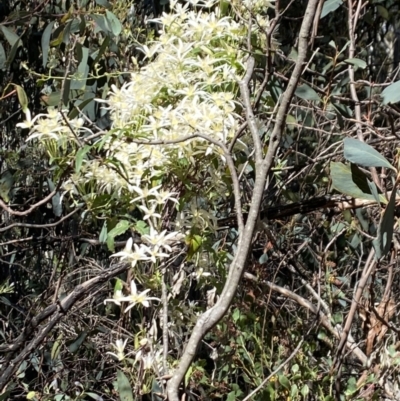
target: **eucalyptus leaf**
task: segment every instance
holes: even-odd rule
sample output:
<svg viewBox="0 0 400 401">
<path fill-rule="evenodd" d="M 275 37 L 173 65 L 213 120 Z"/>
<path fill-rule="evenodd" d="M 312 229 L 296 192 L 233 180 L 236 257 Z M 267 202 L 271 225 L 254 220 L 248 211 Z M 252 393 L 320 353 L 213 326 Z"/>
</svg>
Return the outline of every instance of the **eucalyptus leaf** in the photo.
<svg viewBox="0 0 400 401">
<path fill-rule="evenodd" d="M 377 237 L 373 241 L 373 247 L 374 245 L 376 259 L 380 259 L 385 256 L 390 250 L 393 236 L 394 226 L 394 213 L 396 201 L 396 189 L 394 188 L 391 194 L 390 198 L 378 227 Z"/>
<path fill-rule="evenodd" d="M 70 119 L 73 119 L 77 117 L 84 109 L 89 103 L 93 102 L 95 97 L 91 97 L 82 101 L 76 101 L 74 105 L 74 107 L 68 115 L 69 120 Z"/>
<path fill-rule="evenodd" d="M 127 377 L 121 370 L 117 370 L 117 380 L 118 390 L 119 396 L 121 401 L 134 401 L 132 389 L 131 385 L 128 378 Z"/>
<path fill-rule="evenodd" d="M 6 64 L 8 67 L 12 63 L 16 55 L 18 49 L 21 44 L 21 40 L 17 40 L 12 47 L 7 59 Z"/>
<path fill-rule="evenodd" d="M 326 0 L 324 3 L 321 13 L 320 18 L 321 19 L 323 18 L 340 7 L 343 3 L 343 1 L 341 0 Z"/>
<path fill-rule="evenodd" d="M 375 200 L 375 197 L 370 192 L 368 185 L 367 184 L 368 189 L 366 193 L 363 190 L 364 186 L 360 187 L 360 183 L 364 181 L 361 177 L 357 176 L 357 172 L 360 171 L 353 168 L 353 172 L 351 166 L 339 162 L 331 162 L 330 167 L 331 176 L 332 180 L 332 187 L 343 194 L 356 198 L 364 199 L 369 200 Z M 383 196 L 380 197 L 381 202 L 386 202 Z"/>
<path fill-rule="evenodd" d="M 96 24 L 95 31 L 95 33 L 101 31 L 106 34 L 110 32 L 112 32 L 108 25 L 107 18 L 106 20 L 105 16 L 97 14 L 90 14 L 89 16 L 93 19 Z"/>
<path fill-rule="evenodd" d="M 357 67 L 357 68 L 364 69 L 367 67 L 367 63 L 363 60 L 356 58 L 349 58 L 344 61 L 344 63 L 353 65 Z"/>
<path fill-rule="evenodd" d="M 76 353 L 86 338 L 88 334 L 86 331 L 83 331 L 73 340 L 67 343 L 68 350 L 72 353 Z"/>
<path fill-rule="evenodd" d="M 13 46 L 17 43 L 21 44 L 21 42 L 19 42 L 20 37 L 13 31 L 5 26 L 4 25 L 0 25 L 0 28 L 3 33 L 5 38 L 11 46 Z"/>
<path fill-rule="evenodd" d="M 6 65 L 7 57 L 3 46 L 0 41 L 0 70 L 1 70 L 5 69 Z"/>
<path fill-rule="evenodd" d="M 380 197 L 378 191 L 378 189 L 375 183 L 374 182 L 367 179 L 367 183 L 371 191 L 371 193 L 374 197 L 378 204 L 380 205 Z"/>
<path fill-rule="evenodd" d="M 111 9 L 112 7 L 112 5 L 106 0 L 96 0 L 96 3 L 101 6 L 107 9 Z"/>
<path fill-rule="evenodd" d="M 122 26 L 119 20 L 118 19 L 111 11 L 107 10 L 106 11 L 106 16 L 108 24 L 109 27 L 114 35 L 114 36 L 118 36 L 121 32 L 122 30 Z"/>
<path fill-rule="evenodd" d="M 392 84 L 387 87 L 382 91 L 381 96 L 383 98 L 381 103 L 384 105 L 396 103 L 400 101 L 400 81 L 396 81 L 396 82 Z"/>
<path fill-rule="evenodd" d="M 73 76 L 74 78 L 71 83 L 71 85 L 70 89 L 73 90 L 84 90 L 86 85 L 86 81 L 89 71 L 88 60 L 89 54 L 89 50 L 87 47 L 81 46 L 80 48 L 76 48 L 80 50 L 81 54 L 80 62 L 78 66 L 77 70 Z"/>
<path fill-rule="evenodd" d="M 297 96 L 304 100 L 311 101 L 315 101 L 320 102 L 321 100 L 316 91 L 306 84 L 303 84 L 296 89 L 295 94 Z"/>
<path fill-rule="evenodd" d="M 369 145 L 364 142 L 351 138 L 344 138 L 344 157 L 348 160 L 352 162 L 366 167 L 383 167 L 391 169 L 395 171 L 397 170 L 390 164 L 388 160 L 373 148 Z"/>
<path fill-rule="evenodd" d="M 41 39 L 42 55 L 43 63 L 43 67 L 46 67 L 48 58 L 48 55 L 50 47 L 50 41 L 53 28 L 55 21 L 53 21 L 48 24 L 43 32 Z"/>
</svg>

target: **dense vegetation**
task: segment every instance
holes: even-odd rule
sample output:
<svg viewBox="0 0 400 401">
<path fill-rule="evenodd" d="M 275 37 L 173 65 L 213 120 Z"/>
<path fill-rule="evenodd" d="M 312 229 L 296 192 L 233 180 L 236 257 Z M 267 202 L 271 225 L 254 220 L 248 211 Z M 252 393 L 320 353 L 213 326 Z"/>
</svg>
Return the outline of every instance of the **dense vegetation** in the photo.
<svg viewBox="0 0 400 401">
<path fill-rule="evenodd" d="M 400 399 L 398 306 L 398 216 L 400 97 L 400 10 L 397 0 L 338 0 L 124 1 L 120 0 L 34 1 L 0 0 L 0 337 L 0 400 L 181 400 L 393 400 Z"/>
</svg>

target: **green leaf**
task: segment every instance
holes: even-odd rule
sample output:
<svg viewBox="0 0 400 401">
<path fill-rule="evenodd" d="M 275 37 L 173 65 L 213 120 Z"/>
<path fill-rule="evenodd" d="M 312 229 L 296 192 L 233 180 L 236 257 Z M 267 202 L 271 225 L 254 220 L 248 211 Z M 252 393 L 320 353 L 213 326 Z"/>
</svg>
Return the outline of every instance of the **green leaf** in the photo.
<svg viewBox="0 0 400 401">
<path fill-rule="evenodd" d="M 98 4 L 98 5 L 108 9 L 110 10 L 112 9 L 112 5 L 106 0 L 96 0 L 96 4 Z"/>
<path fill-rule="evenodd" d="M 97 208 L 106 208 L 109 203 L 111 199 L 111 196 L 108 194 L 100 194 L 102 195 L 97 195 L 90 206 L 90 210 L 93 210 Z"/>
<path fill-rule="evenodd" d="M 278 378 L 279 382 L 285 389 L 290 390 L 291 387 L 290 382 L 287 377 L 283 375 L 279 375 Z"/>
<path fill-rule="evenodd" d="M 187 241 L 188 247 L 189 247 L 187 255 L 188 259 L 190 260 L 197 251 L 198 251 L 202 244 L 203 240 L 201 236 L 196 234 L 190 236 Z"/>
<path fill-rule="evenodd" d="M 303 84 L 296 89 L 295 94 L 295 95 L 304 100 L 311 101 L 315 101 L 320 102 L 321 100 L 316 91 L 306 84 Z"/>
<path fill-rule="evenodd" d="M 123 281 L 117 277 L 116 282 L 114 286 L 114 290 L 115 292 L 118 291 L 122 291 L 123 287 Z"/>
<path fill-rule="evenodd" d="M 106 16 L 108 24 L 114 36 L 118 36 L 121 32 L 122 30 L 122 26 L 120 22 L 116 16 L 111 12 L 108 10 L 106 10 Z"/>
<path fill-rule="evenodd" d="M 51 359 L 54 361 L 58 356 L 61 349 L 62 342 L 61 342 L 63 335 L 64 334 L 60 334 L 57 339 L 54 343 L 51 350 Z"/>
<path fill-rule="evenodd" d="M 62 25 L 61 25 L 54 31 L 53 35 L 54 39 L 50 42 L 50 46 L 56 47 L 58 46 L 63 42 L 64 32 L 65 27 Z"/>
<path fill-rule="evenodd" d="M 88 334 L 85 330 L 78 335 L 76 339 L 70 342 L 69 341 L 68 350 L 72 353 L 76 353 L 86 338 Z"/>
<path fill-rule="evenodd" d="M 24 113 L 27 111 L 28 107 L 28 99 L 25 91 L 22 87 L 18 85 L 13 85 L 16 87 L 18 99 L 21 106 L 22 110 Z"/>
<path fill-rule="evenodd" d="M 103 225 L 102 229 L 99 236 L 99 241 L 104 244 L 107 240 L 107 222 L 105 221 Z"/>
<path fill-rule="evenodd" d="M 70 93 L 71 79 L 67 79 L 69 78 L 65 79 L 63 88 L 63 93 L 61 94 L 62 100 L 64 106 L 68 107 L 70 95 Z"/>
<path fill-rule="evenodd" d="M 48 58 L 48 54 L 50 47 L 50 41 L 51 35 L 55 21 L 51 21 L 46 27 L 42 35 L 41 42 L 42 51 L 43 67 L 46 67 Z"/>
<path fill-rule="evenodd" d="M 324 18 L 325 16 L 339 8 L 343 3 L 343 1 L 341 0 L 326 0 L 324 4 L 321 12 L 320 19 Z"/>
<path fill-rule="evenodd" d="M 110 3 L 106 0 L 96 0 L 96 3 L 101 6 L 107 9 L 111 9 L 112 7 Z"/>
<path fill-rule="evenodd" d="M 117 380 L 119 396 L 121 401 L 134 401 L 132 389 L 129 380 L 125 374 L 120 370 L 118 370 L 117 373 Z"/>
<path fill-rule="evenodd" d="M 105 34 L 106 34 L 111 31 L 108 25 L 107 19 L 102 15 L 94 14 L 90 14 L 89 16 L 93 19 L 96 25 L 95 30 L 94 28 L 94 33 L 101 31 Z"/>
<path fill-rule="evenodd" d="M 371 192 L 371 193 L 374 197 L 378 204 L 379 206 L 380 204 L 380 197 L 378 191 L 378 189 L 375 183 L 374 182 L 367 179 L 367 183 Z"/>
<path fill-rule="evenodd" d="M 6 67 L 6 63 L 7 59 L 6 54 L 4 48 L 0 41 L 0 70 L 2 70 Z"/>
<path fill-rule="evenodd" d="M 236 399 L 236 392 L 234 391 L 230 391 L 232 392 L 228 393 L 226 400 L 227 401 L 235 401 Z"/>
<path fill-rule="evenodd" d="M 309 388 L 307 384 L 305 384 L 300 391 L 300 392 L 305 399 L 308 396 L 309 392 Z"/>
<path fill-rule="evenodd" d="M 115 237 L 124 233 L 129 229 L 130 225 L 129 221 L 125 220 L 122 220 L 117 223 L 117 225 L 107 234 L 110 236 L 111 236 Z"/>
<path fill-rule="evenodd" d="M 352 162 L 366 167 L 383 167 L 391 169 L 395 171 L 397 170 L 390 164 L 388 160 L 373 148 L 369 145 L 364 142 L 351 138 L 344 138 L 344 157 L 348 160 Z"/>
<path fill-rule="evenodd" d="M 350 167 L 353 182 L 357 185 L 357 187 L 361 189 L 362 192 L 368 194 L 372 195 L 370 187 L 368 183 L 368 179 L 365 173 L 356 165 L 352 163 L 351 162 Z"/>
<path fill-rule="evenodd" d="M 369 187 L 367 192 L 364 192 L 358 185 L 363 181 L 362 177 L 357 176 L 358 171 L 363 174 L 361 170 L 353 168 L 340 162 L 331 162 L 330 167 L 332 182 L 332 187 L 343 194 L 356 198 L 364 199 L 369 200 L 375 200 L 375 196 L 370 193 Z M 385 198 L 381 194 L 380 198 L 381 202 L 386 202 Z"/>
<path fill-rule="evenodd" d="M 90 397 L 96 401 L 102 400 L 102 396 L 101 398 L 98 394 L 90 392 L 85 392 L 85 396 L 86 395 Z"/>
<path fill-rule="evenodd" d="M 110 41 L 110 37 L 108 36 L 106 36 L 103 41 L 99 50 L 98 51 L 93 63 L 95 65 L 97 64 L 104 53 L 108 46 Z M 92 56 L 93 58 L 93 55 Z"/>
<path fill-rule="evenodd" d="M 93 101 L 95 97 L 91 97 L 82 101 L 78 101 L 78 100 L 75 102 L 74 107 L 68 115 L 68 117 L 70 120 L 76 118 L 79 114 L 82 110 L 83 111 L 86 106 Z"/>
<path fill-rule="evenodd" d="M 298 393 L 299 393 L 298 386 L 295 384 L 294 383 L 291 387 L 291 395 L 292 399 L 297 399 Z"/>
<path fill-rule="evenodd" d="M 81 46 L 80 45 L 80 49 L 82 53 L 82 55 L 80 58 L 80 62 L 78 66 L 77 70 L 73 76 L 74 78 L 71 83 L 71 85 L 70 89 L 73 90 L 84 90 L 86 85 L 86 81 L 88 74 L 89 70 L 88 61 L 89 54 L 89 50 L 87 47 Z"/>
<path fill-rule="evenodd" d="M 355 66 L 361 69 L 365 69 L 367 66 L 367 65 L 365 61 L 357 58 L 350 58 L 345 60 L 344 59 L 344 63 L 350 64 Z"/>
<path fill-rule="evenodd" d="M 9 55 L 8 56 L 6 63 L 7 66 L 10 66 L 14 59 L 16 55 L 18 49 L 21 44 L 21 40 L 17 40 L 12 47 Z"/>
<path fill-rule="evenodd" d="M 347 388 L 344 393 L 346 393 L 344 394 L 350 396 L 352 395 L 358 391 L 358 388 L 356 380 L 354 377 L 351 377 L 348 382 L 347 384 Z"/>
<path fill-rule="evenodd" d="M 377 10 L 381 17 L 388 21 L 390 17 L 389 14 L 388 10 L 384 7 L 380 5 L 377 5 Z"/>
<path fill-rule="evenodd" d="M 0 25 L 0 28 L 3 33 L 5 38 L 11 46 L 13 46 L 17 43 L 21 44 L 21 42 L 19 42 L 19 37 L 16 33 L 5 26 L 4 25 Z"/>
<path fill-rule="evenodd" d="M 377 237 L 373 241 L 373 245 L 375 250 L 376 256 L 375 254 L 377 260 L 385 256 L 390 250 L 393 236 L 394 222 L 394 213 L 396 201 L 396 188 L 393 188 L 390 199 L 383 214 L 381 221 L 378 227 Z"/>
<path fill-rule="evenodd" d="M 386 87 L 382 92 L 381 95 L 382 99 L 383 98 L 381 103 L 384 105 L 391 103 L 392 104 L 396 103 L 400 101 L 400 81 L 398 81 Z"/>
<path fill-rule="evenodd" d="M 75 173 L 77 173 L 78 174 L 81 168 L 83 161 L 84 158 L 88 152 L 91 148 L 91 146 L 87 145 L 85 145 L 85 146 L 77 151 L 75 158 Z"/>
<path fill-rule="evenodd" d="M 140 220 L 141 221 L 137 221 L 134 227 L 135 231 L 139 233 L 141 235 L 145 235 L 149 234 L 149 227 L 145 222 Z"/>
<path fill-rule="evenodd" d="M 130 225 L 129 221 L 125 220 L 120 220 L 122 221 L 118 222 L 116 226 L 111 230 L 110 231 L 107 236 L 107 245 L 109 250 L 113 252 L 114 252 L 114 241 L 115 237 L 124 233 L 129 229 Z"/>
<path fill-rule="evenodd" d="M 15 180 L 15 178 L 12 172 L 8 169 L 1 174 L 0 179 L 0 196 L 5 202 L 9 202 L 9 198 L 10 192 L 14 184 Z"/>
</svg>

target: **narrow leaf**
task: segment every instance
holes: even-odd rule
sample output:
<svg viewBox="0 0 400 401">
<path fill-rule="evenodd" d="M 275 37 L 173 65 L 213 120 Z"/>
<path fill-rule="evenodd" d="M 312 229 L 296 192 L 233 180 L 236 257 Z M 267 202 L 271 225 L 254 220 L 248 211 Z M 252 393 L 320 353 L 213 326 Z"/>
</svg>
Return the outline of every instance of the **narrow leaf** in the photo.
<svg viewBox="0 0 400 401">
<path fill-rule="evenodd" d="M 78 174 L 80 171 L 83 161 L 84 158 L 88 152 L 91 148 L 91 146 L 87 145 L 85 145 L 85 146 L 77 151 L 75 158 L 75 172 Z"/>
<path fill-rule="evenodd" d="M 119 396 L 121 401 L 134 401 L 132 389 L 128 378 L 127 377 L 121 370 L 117 370 L 117 380 Z"/>
<path fill-rule="evenodd" d="M 12 47 L 9 55 L 6 62 L 7 66 L 10 66 L 13 61 L 15 57 L 19 46 L 21 46 L 21 40 L 17 40 Z"/>
<path fill-rule="evenodd" d="M 44 31 L 42 35 L 41 41 L 42 53 L 43 63 L 43 67 L 46 67 L 48 58 L 48 55 L 50 47 L 50 42 L 52 30 L 54 25 L 55 21 L 51 21 L 47 26 Z"/>
<path fill-rule="evenodd" d="M 388 160 L 373 148 L 369 145 L 363 142 L 356 139 L 350 138 L 344 138 L 344 157 L 348 160 L 354 163 L 367 167 L 383 167 L 391 169 L 395 171 L 397 170 L 390 164 Z"/>
<path fill-rule="evenodd" d="M 379 206 L 380 204 L 380 199 L 377 186 L 376 185 L 374 182 L 367 179 L 367 182 L 369 187 L 371 191 L 371 193 L 374 197 L 378 204 Z"/>
<path fill-rule="evenodd" d="M 72 353 L 76 353 L 86 338 L 88 334 L 86 331 L 84 331 L 80 333 L 76 339 L 69 343 L 68 348 L 68 350 Z"/>
<path fill-rule="evenodd" d="M 0 70 L 3 70 L 6 66 L 6 61 L 7 59 L 6 54 L 4 48 L 0 41 Z"/>
<path fill-rule="evenodd" d="M 21 106 L 22 110 L 24 113 L 27 111 L 28 107 L 28 99 L 25 91 L 22 87 L 18 85 L 13 85 L 16 87 L 18 99 Z"/>
<path fill-rule="evenodd" d="M 102 229 L 99 236 L 99 242 L 101 243 L 105 243 L 107 239 L 107 230 L 108 232 L 107 226 L 107 222 L 105 221 L 103 225 Z"/>
<path fill-rule="evenodd" d="M 77 46 L 77 50 L 81 50 L 81 56 L 79 59 L 80 62 L 78 66 L 77 70 L 73 76 L 74 78 L 71 83 L 70 90 L 84 90 L 86 85 L 86 80 L 88 75 L 89 69 L 88 62 L 89 50 L 87 47 L 81 46 L 79 49 Z"/>
<path fill-rule="evenodd" d="M 356 58 L 351 58 L 344 60 L 345 63 L 353 65 L 361 69 L 365 69 L 367 66 L 366 62 L 363 60 Z"/>
<path fill-rule="evenodd" d="M 394 213 L 396 201 L 396 188 L 393 188 L 389 202 L 384 212 L 380 223 L 378 227 L 377 237 L 373 241 L 373 245 L 375 250 L 376 256 L 375 254 L 377 260 L 385 256 L 390 250 L 393 236 L 394 222 Z"/>
</svg>

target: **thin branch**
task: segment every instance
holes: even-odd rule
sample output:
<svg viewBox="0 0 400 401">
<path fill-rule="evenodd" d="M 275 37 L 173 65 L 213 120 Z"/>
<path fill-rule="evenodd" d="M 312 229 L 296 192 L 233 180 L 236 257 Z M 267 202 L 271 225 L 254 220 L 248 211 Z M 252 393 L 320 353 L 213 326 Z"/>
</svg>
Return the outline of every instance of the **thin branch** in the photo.
<svg viewBox="0 0 400 401">
<path fill-rule="evenodd" d="M 249 89 L 244 87 L 244 82 L 249 82 L 254 66 L 254 60 L 249 59 L 248 71 L 240 84 L 245 105 L 246 116 L 254 143 L 253 145 L 256 153 L 256 174 L 254 188 L 247 221 L 244 229 L 239 230 L 239 235 L 237 249 L 233 260 L 229 268 L 228 275 L 219 299 L 214 306 L 201 315 L 198 319 L 178 365 L 167 385 L 167 393 L 169 401 L 179 401 L 179 387 L 196 354 L 197 348 L 205 334 L 221 320 L 226 313 L 235 295 L 247 261 L 248 254 L 252 244 L 253 235 L 256 225 L 263 197 L 267 173 L 270 171 L 278 146 L 285 124 L 288 108 L 306 59 L 308 38 L 317 5 L 319 0 L 309 0 L 300 31 L 299 48 L 299 55 L 288 88 L 283 97 L 278 112 L 278 120 L 270 140 L 269 148 L 265 159 L 259 158 L 262 153 L 261 141 L 257 132 L 253 113 L 249 99 L 245 97 Z"/>
</svg>

